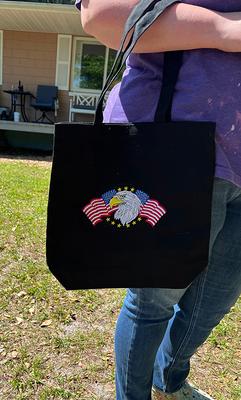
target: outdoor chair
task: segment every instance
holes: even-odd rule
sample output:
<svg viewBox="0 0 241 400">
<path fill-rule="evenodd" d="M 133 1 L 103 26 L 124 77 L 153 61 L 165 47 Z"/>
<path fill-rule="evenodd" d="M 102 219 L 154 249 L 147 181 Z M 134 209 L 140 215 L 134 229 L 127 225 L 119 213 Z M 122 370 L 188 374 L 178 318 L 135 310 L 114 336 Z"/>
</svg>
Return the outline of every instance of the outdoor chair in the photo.
<svg viewBox="0 0 241 400">
<path fill-rule="evenodd" d="M 31 103 L 31 105 L 35 110 L 35 122 L 40 122 L 44 123 L 46 119 L 48 122 L 46 123 L 54 123 L 57 115 L 58 103 L 58 87 L 54 86 L 40 85 L 38 85 L 37 89 L 37 93 L 36 98 L 34 95 L 35 101 Z M 49 112 L 54 112 L 54 121 L 46 114 Z M 36 114 L 37 110 L 41 111 L 41 115 L 37 120 L 36 118 Z"/>
</svg>

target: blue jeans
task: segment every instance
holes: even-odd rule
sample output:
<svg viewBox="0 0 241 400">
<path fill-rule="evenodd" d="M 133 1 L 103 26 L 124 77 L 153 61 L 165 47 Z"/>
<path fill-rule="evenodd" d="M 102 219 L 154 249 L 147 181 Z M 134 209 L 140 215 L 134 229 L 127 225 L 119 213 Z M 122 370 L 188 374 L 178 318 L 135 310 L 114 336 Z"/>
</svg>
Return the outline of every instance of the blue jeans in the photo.
<svg viewBox="0 0 241 400">
<path fill-rule="evenodd" d="M 228 312 L 239 296 L 241 287 L 241 189 L 227 181 L 217 178 L 214 185 L 209 265 L 186 289 L 134 288 L 127 289 L 127 294 L 116 325 L 115 342 L 116 368 L 116 400 L 151 400 L 151 390 L 152 384 L 158 389 L 168 393 L 172 393 L 180 389 L 189 373 L 190 365 L 190 359 L 197 349 L 206 339 L 213 329 Z"/>
</svg>

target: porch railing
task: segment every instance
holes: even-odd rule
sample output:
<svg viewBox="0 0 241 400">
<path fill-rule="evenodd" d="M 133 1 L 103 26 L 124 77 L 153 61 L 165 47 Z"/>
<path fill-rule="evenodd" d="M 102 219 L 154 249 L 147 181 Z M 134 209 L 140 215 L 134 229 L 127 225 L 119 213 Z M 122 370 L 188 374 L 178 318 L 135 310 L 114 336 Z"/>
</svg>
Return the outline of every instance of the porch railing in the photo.
<svg viewBox="0 0 241 400">
<path fill-rule="evenodd" d="M 93 93 L 88 93 L 80 92 L 82 93 L 74 92 L 69 92 L 70 101 L 69 108 L 69 121 L 74 121 L 74 116 L 76 113 L 83 114 L 88 114 L 92 115 L 96 113 L 95 112 L 100 93 L 100 90 L 99 92 Z M 103 104 L 105 106 L 109 94 L 109 90 L 105 96 Z"/>
</svg>

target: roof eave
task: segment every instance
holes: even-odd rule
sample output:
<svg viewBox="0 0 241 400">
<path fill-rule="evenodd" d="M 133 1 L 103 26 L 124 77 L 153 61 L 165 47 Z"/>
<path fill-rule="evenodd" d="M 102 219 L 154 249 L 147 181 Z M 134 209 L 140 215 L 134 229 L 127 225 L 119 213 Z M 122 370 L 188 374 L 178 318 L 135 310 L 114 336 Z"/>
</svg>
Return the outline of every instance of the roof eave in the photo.
<svg viewBox="0 0 241 400">
<path fill-rule="evenodd" d="M 0 0 L 0 30 L 8 30 L 34 32 L 56 33 L 77 35 L 84 36 L 88 36 L 83 30 L 81 24 L 79 12 L 77 10 L 74 5 L 70 5 L 46 3 L 40 3 L 16 1 L 4 1 Z"/>
</svg>

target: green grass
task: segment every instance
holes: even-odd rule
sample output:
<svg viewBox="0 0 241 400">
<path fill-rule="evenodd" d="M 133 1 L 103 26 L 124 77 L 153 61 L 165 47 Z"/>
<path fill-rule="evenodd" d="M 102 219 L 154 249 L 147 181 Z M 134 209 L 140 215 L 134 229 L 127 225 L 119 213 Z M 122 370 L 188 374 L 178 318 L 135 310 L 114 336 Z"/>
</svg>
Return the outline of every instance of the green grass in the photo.
<svg viewBox="0 0 241 400">
<path fill-rule="evenodd" d="M 0 159 L 0 281 L 1 287 L 0 310 L 0 365 L 1 375 L 0 386 L 1 400 L 48 400 L 52 399 L 105 400 L 114 400 L 114 366 L 113 339 L 115 323 L 125 292 L 124 290 L 105 290 L 67 291 L 59 284 L 49 271 L 45 262 L 45 237 L 47 198 L 51 167 L 50 163 Z M 213 395 L 216 400 L 237 400 L 241 398 L 239 378 L 240 344 L 240 301 L 213 332 L 207 342 L 194 357 L 191 375 L 193 381 Z M 41 326 L 45 320 L 51 321 L 48 326 Z"/>
</svg>

